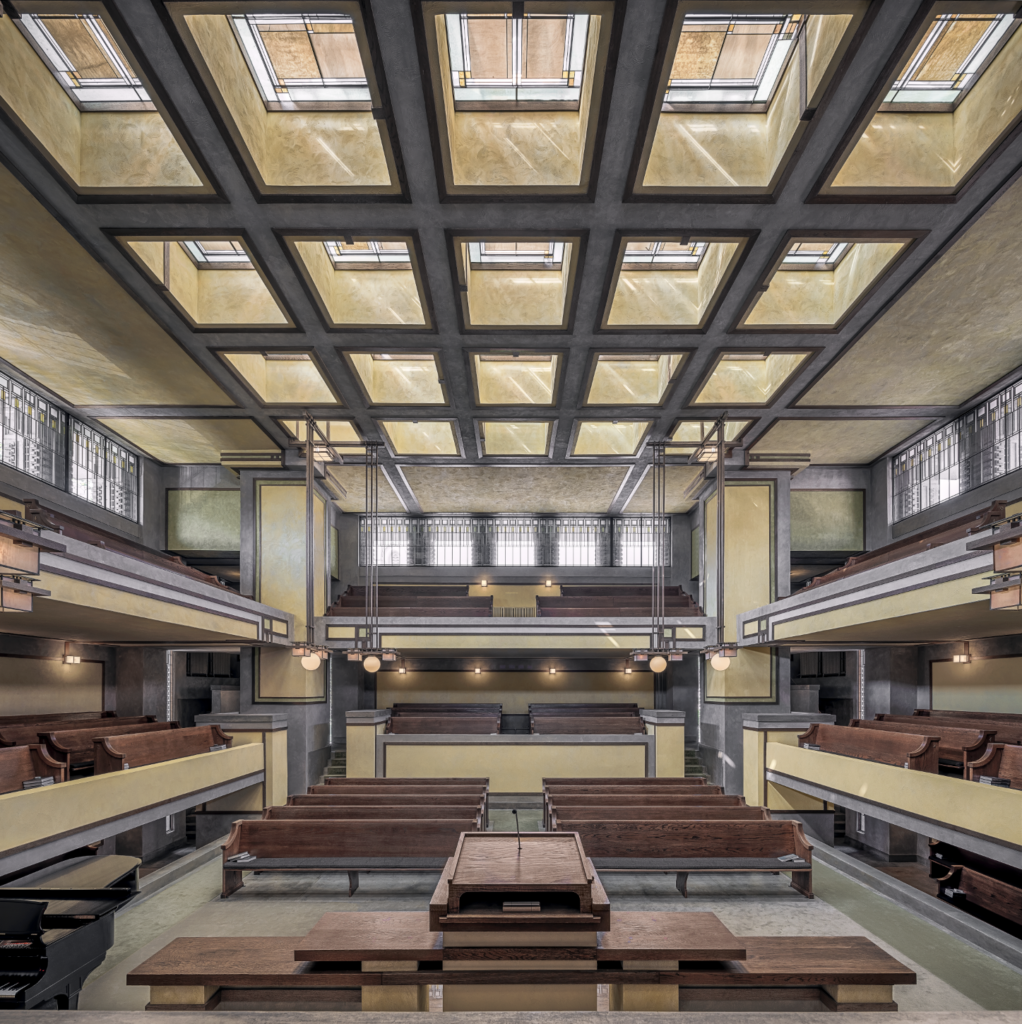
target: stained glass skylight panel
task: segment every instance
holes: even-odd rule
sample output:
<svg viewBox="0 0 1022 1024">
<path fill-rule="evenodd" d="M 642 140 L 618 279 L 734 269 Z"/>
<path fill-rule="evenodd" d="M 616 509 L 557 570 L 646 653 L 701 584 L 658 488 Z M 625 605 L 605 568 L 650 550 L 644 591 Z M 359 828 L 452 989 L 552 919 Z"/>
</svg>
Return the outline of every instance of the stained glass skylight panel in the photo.
<svg viewBox="0 0 1022 1024">
<path fill-rule="evenodd" d="M 1008 13 L 970 13 L 944 13 L 936 17 L 885 97 L 884 104 L 956 104 L 976 81 L 1019 23 Z"/>
<path fill-rule="evenodd" d="M 467 243 L 469 262 L 473 269 L 536 268 L 555 270 L 561 269 L 565 247 L 571 243 L 535 240 L 515 242 L 495 241 L 483 241 Z"/>
<path fill-rule="evenodd" d="M 204 240 L 200 241 L 182 241 L 180 244 L 196 264 L 202 267 L 225 269 L 232 268 L 251 269 L 251 260 L 242 243 L 235 241 L 217 241 Z"/>
<path fill-rule="evenodd" d="M 401 241 L 380 241 L 372 240 L 347 242 L 327 240 L 324 245 L 336 269 L 409 269 L 411 264 L 408 243 Z"/>
<path fill-rule="evenodd" d="M 851 247 L 850 243 L 842 242 L 797 242 L 792 245 L 781 264 L 781 270 L 813 270 L 826 271 L 833 270 L 847 254 Z"/>
<path fill-rule="evenodd" d="M 26 13 L 16 23 L 79 109 L 84 110 L 156 110 L 135 71 L 113 38 L 100 17 L 94 14 L 55 14 L 39 15 Z"/>
<path fill-rule="evenodd" d="M 687 14 L 684 20 L 665 95 L 664 110 L 679 104 L 736 104 L 769 103 L 793 51 L 799 32 L 806 24 L 807 16 L 802 14 Z"/>
<path fill-rule="evenodd" d="M 697 270 L 706 252 L 708 243 L 704 242 L 684 242 L 652 240 L 630 242 L 626 243 L 622 264 L 623 270 Z"/>
<path fill-rule="evenodd" d="M 536 108 L 578 109 L 581 96 L 589 23 L 588 14 L 528 14 L 519 19 L 507 14 L 481 14 L 454 13 L 446 15 L 445 24 L 455 109 L 526 109 L 535 103 Z"/>
<path fill-rule="evenodd" d="M 231 15 L 234 31 L 267 109 L 371 109 L 371 96 L 352 17 L 340 14 L 288 14 L 255 13 Z"/>
</svg>

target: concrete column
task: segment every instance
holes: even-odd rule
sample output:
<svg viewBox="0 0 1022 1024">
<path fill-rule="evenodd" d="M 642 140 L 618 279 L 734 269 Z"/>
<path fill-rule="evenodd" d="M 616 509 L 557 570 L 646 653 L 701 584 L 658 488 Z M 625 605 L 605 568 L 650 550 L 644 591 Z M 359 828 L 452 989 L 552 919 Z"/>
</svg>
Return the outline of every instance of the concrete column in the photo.
<svg viewBox="0 0 1022 1024">
<path fill-rule="evenodd" d="M 348 661 L 344 653 L 331 655 L 330 675 L 332 690 L 333 743 L 335 747 L 344 747 L 346 743 L 346 712 L 361 708 L 363 670 L 360 662 Z"/>
<path fill-rule="evenodd" d="M 872 719 L 876 713 L 911 715 L 916 708 L 919 650 L 915 647 L 885 647 L 865 650 L 864 665 L 865 699 L 865 718 Z"/>
<path fill-rule="evenodd" d="M 122 647 L 116 649 L 115 664 L 116 694 L 116 711 L 121 716 L 153 715 L 160 721 L 168 721 L 167 706 L 167 653 L 164 649 L 143 647 Z"/>
<path fill-rule="evenodd" d="M 643 710 L 639 713 L 646 724 L 647 733 L 655 736 L 655 777 L 670 777 L 679 778 L 685 776 L 685 727 L 686 717 L 684 711 L 658 710 Z"/>
<path fill-rule="evenodd" d="M 681 662 L 669 662 L 667 670 L 663 675 L 664 685 L 655 693 L 657 709 L 670 710 L 683 713 L 686 723 L 686 741 L 689 746 L 694 746 L 698 743 L 699 669 L 699 654 L 687 654 Z"/>
<path fill-rule="evenodd" d="M 347 711 L 346 718 L 347 777 L 371 778 L 377 776 L 376 737 L 385 732 L 386 724 L 390 717 L 390 712 L 367 709 Z"/>
</svg>

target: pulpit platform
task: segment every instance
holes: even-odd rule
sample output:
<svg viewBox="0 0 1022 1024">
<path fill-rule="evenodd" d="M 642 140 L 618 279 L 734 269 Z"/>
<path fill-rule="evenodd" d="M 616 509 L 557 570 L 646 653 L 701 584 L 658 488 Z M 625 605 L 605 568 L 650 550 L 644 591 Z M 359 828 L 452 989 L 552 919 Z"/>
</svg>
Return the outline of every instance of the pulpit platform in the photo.
<svg viewBox="0 0 1022 1024">
<path fill-rule="evenodd" d="M 599 986 L 608 986 L 610 1011 L 675 1011 L 693 999 L 701 1007 L 718 1002 L 734 1010 L 806 998 L 835 1010 L 896 1010 L 891 986 L 916 984 L 915 974 L 865 937 L 736 937 L 712 912 L 613 911 L 598 876 L 575 833 L 465 833 L 446 866 L 427 910 L 406 912 L 327 912 L 306 937 L 179 937 L 128 975 L 128 984 L 150 986 L 150 1010 L 230 1009 L 230 1005 L 280 1001 L 285 989 L 297 1010 L 353 998 L 360 989 L 362 1010 L 428 1011 L 430 986 L 442 986 L 444 1011 L 513 1010 L 596 1010 Z"/>
</svg>

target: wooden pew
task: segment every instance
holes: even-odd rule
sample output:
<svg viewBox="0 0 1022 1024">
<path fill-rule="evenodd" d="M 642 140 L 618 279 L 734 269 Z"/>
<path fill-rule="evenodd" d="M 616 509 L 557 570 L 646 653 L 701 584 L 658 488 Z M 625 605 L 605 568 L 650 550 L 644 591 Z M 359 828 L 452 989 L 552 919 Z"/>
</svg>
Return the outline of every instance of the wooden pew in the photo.
<svg viewBox="0 0 1022 1024">
<path fill-rule="evenodd" d="M 491 735 L 499 733 L 501 724 L 500 716 L 473 716 L 462 714 L 441 715 L 437 714 L 430 716 L 414 716 L 408 715 L 391 719 L 387 725 L 387 732 L 392 734 L 407 735 L 455 734 L 468 734 Z"/>
<path fill-rule="evenodd" d="M 461 819 L 315 820 L 241 820 L 234 822 L 227 844 L 223 846 L 223 899 L 242 888 L 244 871 L 346 871 L 349 879 L 349 897 L 358 889 L 358 871 L 377 870 L 442 870 L 454 852 L 462 832 L 476 831 L 476 818 Z"/>
<path fill-rule="evenodd" d="M 645 723 L 639 718 L 631 718 L 606 716 L 552 717 L 545 716 L 534 719 L 531 724 L 533 734 L 552 735 L 606 735 L 645 734 Z"/>
<path fill-rule="evenodd" d="M 456 819 L 463 820 L 475 818 L 477 830 L 484 830 L 482 805 L 462 804 L 448 804 L 424 806 L 412 804 L 371 807 L 356 807 L 332 805 L 306 806 L 290 804 L 283 806 L 272 806 L 264 809 L 263 820 L 359 820 Z"/>
<path fill-rule="evenodd" d="M 0 716 L 0 731 L 5 726 L 10 725 L 67 721 L 91 720 L 97 718 L 117 718 L 116 712 L 110 711 L 82 711 L 80 712 L 53 712 L 49 713 Z"/>
<path fill-rule="evenodd" d="M 963 728 L 979 728 L 996 730 L 996 742 L 1022 744 L 1022 716 L 1008 714 L 977 712 L 937 711 L 918 711 L 912 716 L 876 715 L 878 719 L 890 721 L 918 720 L 939 722 Z"/>
<path fill-rule="evenodd" d="M 566 784 L 570 784 L 575 790 L 580 785 L 595 787 L 610 785 L 615 787 L 628 786 L 633 786 L 637 788 L 654 788 L 664 786 L 671 787 L 680 785 L 691 786 L 707 786 L 706 779 L 701 777 L 658 777 L 654 778 L 640 777 L 624 777 L 620 778 L 604 777 L 585 777 L 565 778 L 544 778 L 543 783 L 544 788 L 553 791 L 553 787 L 562 787 Z"/>
<path fill-rule="evenodd" d="M 71 720 L 42 718 L 0 727 L 0 747 L 39 743 L 41 733 L 63 730 L 75 730 L 96 727 L 111 728 L 123 725 L 143 724 L 156 721 L 155 716 L 145 716 L 114 718 L 96 715 L 91 717 Z"/>
<path fill-rule="evenodd" d="M 394 704 L 391 709 L 392 718 L 407 715 L 426 715 L 440 711 L 446 714 L 468 714 L 499 715 L 502 711 L 502 705 L 498 703 L 471 703 L 408 702 Z"/>
<path fill-rule="evenodd" d="M 350 794 L 336 791 L 331 787 L 318 786 L 312 787 L 316 792 L 288 796 L 288 806 L 299 806 L 374 807 L 379 806 L 386 807 L 403 805 L 436 806 L 459 804 L 481 806 L 485 803 L 480 795 L 465 793 L 424 793 L 416 791 L 394 792 L 381 790 L 371 793 Z"/>
<path fill-rule="evenodd" d="M 43 746 L 39 744 L 7 747 L 0 749 L 0 793 L 22 791 L 24 782 L 40 778 L 52 777 L 54 784 L 65 781 L 65 769 L 63 764 L 50 757 Z"/>
<path fill-rule="evenodd" d="M 880 731 L 813 723 L 805 734 L 798 735 L 799 746 L 818 749 L 825 752 L 922 771 L 937 773 L 939 762 L 938 756 L 939 738 L 935 736 Z"/>
<path fill-rule="evenodd" d="M 65 765 L 69 772 L 72 765 L 89 765 L 93 763 L 95 739 L 105 736 L 118 735 L 125 733 L 149 733 L 179 728 L 179 722 L 153 722 L 127 725 L 107 726 L 98 726 L 77 730 L 65 730 L 39 734 L 39 738 L 46 746 L 51 756 Z"/>
<path fill-rule="evenodd" d="M 1017 925 L 1022 925 L 1022 888 L 964 865 L 952 865 L 946 875 L 937 877 L 938 897 L 956 905 L 969 904 L 1006 919 Z"/>
<path fill-rule="evenodd" d="M 328 776 L 325 780 L 326 784 L 343 788 L 373 786 L 384 788 L 389 787 L 393 788 L 418 787 L 440 788 L 453 786 L 461 788 L 469 787 L 485 790 L 488 786 L 489 778 L 468 777 L 464 778 L 454 777 L 432 778 L 370 777 L 365 778 Z"/>
<path fill-rule="evenodd" d="M 145 733 L 128 733 L 94 739 L 94 774 L 98 775 L 199 754 L 233 746 L 233 738 L 225 735 L 218 724 L 185 728 L 170 729 Z"/>
<path fill-rule="evenodd" d="M 575 822 L 652 820 L 659 821 L 742 820 L 772 820 L 766 808 L 758 806 L 734 805 L 695 805 L 679 807 L 670 805 L 633 807 L 609 806 L 602 807 L 580 806 L 571 803 L 563 804 L 558 803 L 553 805 L 550 816 L 551 829 L 555 831 L 575 831 Z"/>
<path fill-rule="evenodd" d="M 939 737 L 938 760 L 952 763 L 964 767 L 969 760 L 978 756 L 993 739 L 995 730 L 966 729 L 935 723 L 921 722 L 917 725 L 912 722 L 890 722 L 883 720 L 866 720 L 852 719 L 849 727 L 890 732 L 910 733 L 920 735 L 935 735 Z"/>
<path fill-rule="evenodd" d="M 812 845 L 806 840 L 801 823 L 793 820 L 747 821 L 664 821 L 660 820 L 592 821 L 575 820 L 571 830 L 579 835 L 584 849 L 598 871 L 638 871 L 677 872 L 677 889 L 687 897 L 687 878 L 690 873 L 766 873 L 791 872 L 791 887 L 812 899 L 811 862 Z M 793 855 L 795 860 L 781 859 Z"/>
<path fill-rule="evenodd" d="M 976 760 L 968 762 L 968 779 L 977 783 L 981 776 L 1008 778 L 1012 789 L 1022 789 L 1022 746 L 1000 743 L 995 743 L 990 745 L 984 754 Z"/>
<path fill-rule="evenodd" d="M 635 808 L 663 806 L 668 804 L 675 807 L 696 807 L 703 806 L 732 807 L 745 806 L 744 796 L 722 794 L 719 787 L 694 787 L 690 788 L 659 789 L 654 792 L 619 789 L 612 791 L 601 790 L 577 792 L 571 791 L 543 792 L 544 827 L 549 828 L 552 808 L 569 804 L 575 807 L 591 807 L 595 809 L 626 803 Z"/>
</svg>

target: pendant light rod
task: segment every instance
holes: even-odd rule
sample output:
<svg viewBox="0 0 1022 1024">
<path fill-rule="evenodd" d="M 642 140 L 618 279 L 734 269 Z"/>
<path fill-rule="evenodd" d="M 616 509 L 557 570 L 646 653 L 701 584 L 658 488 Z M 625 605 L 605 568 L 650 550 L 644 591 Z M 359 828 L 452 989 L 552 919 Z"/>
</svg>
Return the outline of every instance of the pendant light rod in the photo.
<svg viewBox="0 0 1022 1024">
<path fill-rule="evenodd" d="M 716 455 L 717 479 L 717 567 L 717 645 L 724 647 L 724 616 L 725 530 L 725 493 L 726 489 L 725 472 L 725 440 L 727 417 L 726 411 L 720 416 L 715 426 L 717 433 L 717 451 Z"/>
<path fill-rule="evenodd" d="M 306 638 L 310 651 L 314 642 L 315 551 L 314 494 L 315 477 L 314 436 L 317 431 L 316 421 L 310 412 L 306 412 L 305 418 L 306 424 L 305 454 L 306 458 Z"/>
</svg>

